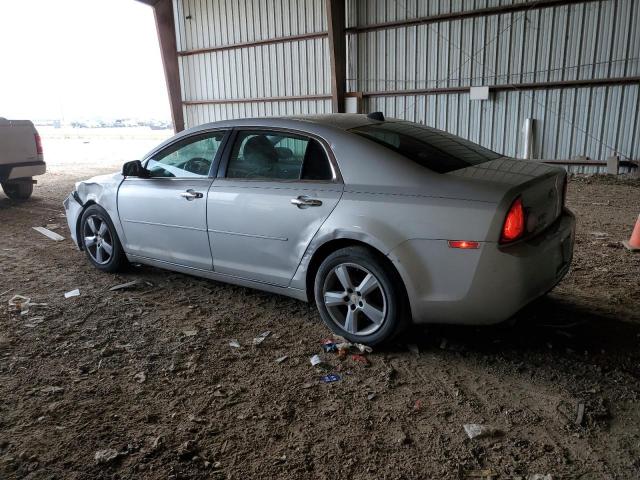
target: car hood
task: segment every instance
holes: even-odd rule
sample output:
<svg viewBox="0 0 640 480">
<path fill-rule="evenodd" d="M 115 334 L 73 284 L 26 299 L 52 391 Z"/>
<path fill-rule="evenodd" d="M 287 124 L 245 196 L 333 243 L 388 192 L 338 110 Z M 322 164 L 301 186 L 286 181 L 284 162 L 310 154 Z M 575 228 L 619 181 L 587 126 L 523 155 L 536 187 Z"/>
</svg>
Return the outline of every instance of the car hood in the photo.
<svg viewBox="0 0 640 480">
<path fill-rule="evenodd" d="M 91 200 L 101 205 L 104 196 L 115 197 L 119 186 L 124 177 L 118 171 L 117 173 L 107 174 L 95 176 L 85 180 L 75 183 L 75 189 L 82 202 L 85 203 L 90 200 Z"/>
</svg>

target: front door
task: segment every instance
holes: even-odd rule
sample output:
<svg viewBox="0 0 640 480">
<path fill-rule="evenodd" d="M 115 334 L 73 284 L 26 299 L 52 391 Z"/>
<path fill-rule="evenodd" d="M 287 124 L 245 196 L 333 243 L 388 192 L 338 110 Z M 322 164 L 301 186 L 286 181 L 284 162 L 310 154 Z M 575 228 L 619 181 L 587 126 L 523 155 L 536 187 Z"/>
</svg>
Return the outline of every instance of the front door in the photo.
<svg viewBox="0 0 640 480">
<path fill-rule="evenodd" d="M 208 270 L 213 268 L 206 223 L 207 193 L 213 180 L 211 175 L 226 132 L 214 131 L 188 137 L 168 146 L 150 157 L 145 164 L 150 178 L 126 178 L 121 185 L 118 194 L 118 209 L 125 236 L 125 251 L 130 254 L 183 266 Z"/>
<path fill-rule="evenodd" d="M 236 132 L 226 165 L 221 168 L 220 176 L 213 183 L 209 192 L 207 213 L 209 234 L 215 272 L 280 286 L 288 286 L 310 241 L 337 204 L 343 191 L 343 184 L 337 180 L 326 150 L 319 140 L 307 136 L 273 130 L 241 130 Z"/>
</svg>

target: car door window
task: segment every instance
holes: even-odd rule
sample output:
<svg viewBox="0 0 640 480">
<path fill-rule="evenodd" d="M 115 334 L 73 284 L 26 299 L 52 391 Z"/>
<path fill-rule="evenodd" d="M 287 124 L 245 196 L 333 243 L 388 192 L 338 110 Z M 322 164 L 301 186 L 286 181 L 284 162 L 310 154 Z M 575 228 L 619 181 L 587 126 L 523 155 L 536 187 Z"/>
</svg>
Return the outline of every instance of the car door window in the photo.
<svg viewBox="0 0 640 480">
<path fill-rule="evenodd" d="M 211 166 L 222 143 L 225 132 L 218 131 L 191 137 L 170 146 L 151 157 L 147 163 L 146 167 L 152 177 L 171 178 L 208 177 Z"/>
<path fill-rule="evenodd" d="M 333 178 L 331 166 L 324 150 L 320 143 L 315 139 L 288 133 L 263 131 L 240 131 L 236 138 L 227 169 L 227 178 L 240 179 L 291 180 L 314 180 L 327 181 Z"/>
</svg>

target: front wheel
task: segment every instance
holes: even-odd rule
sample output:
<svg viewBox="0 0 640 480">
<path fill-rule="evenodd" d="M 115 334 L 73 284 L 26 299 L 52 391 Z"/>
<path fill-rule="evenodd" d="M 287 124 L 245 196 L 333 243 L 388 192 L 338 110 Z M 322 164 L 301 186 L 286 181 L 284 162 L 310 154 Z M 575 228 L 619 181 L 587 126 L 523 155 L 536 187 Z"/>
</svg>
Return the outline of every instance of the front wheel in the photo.
<svg viewBox="0 0 640 480">
<path fill-rule="evenodd" d="M 322 263 L 315 277 L 314 296 L 322 319 L 331 330 L 352 342 L 375 345 L 389 340 L 402 331 L 408 322 L 405 296 L 400 277 L 390 265 L 368 248 L 356 246 L 338 250 L 327 257 Z"/>
<path fill-rule="evenodd" d="M 5 194 L 10 198 L 14 200 L 27 200 L 32 195 L 33 189 L 33 181 L 31 177 L 23 179 L 8 181 L 2 183 L 2 188 Z"/>
<path fill-rule="evenodd" d="M 91 205 L 83 213 L 80 226 L 81 241 L 85 252 L 90 262 L 97 268 L 106 272 L 114 272 L 123 268 L 126 264 L 126 257 L 119 240 L 114 226 L 109 217 L 108 213 L 101 207 L 97 205 Z"/>
</svg>

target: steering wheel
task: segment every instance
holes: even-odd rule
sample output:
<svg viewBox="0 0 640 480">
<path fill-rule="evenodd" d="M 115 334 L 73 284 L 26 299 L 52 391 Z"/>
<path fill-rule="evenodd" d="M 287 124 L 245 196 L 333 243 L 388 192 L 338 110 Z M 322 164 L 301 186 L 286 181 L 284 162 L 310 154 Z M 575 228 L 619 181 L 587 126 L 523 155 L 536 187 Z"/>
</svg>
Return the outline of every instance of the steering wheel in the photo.
<svg viewBox="0 0 640 480">
<path fill-rule="evenodd" d="M 194 157 L 185 162 L 182 168 L 187 171 L 199 175 L 208 175 L 210 167 L 210 161 L 202 157 Z"/>
</svg>

